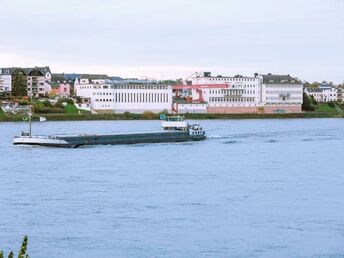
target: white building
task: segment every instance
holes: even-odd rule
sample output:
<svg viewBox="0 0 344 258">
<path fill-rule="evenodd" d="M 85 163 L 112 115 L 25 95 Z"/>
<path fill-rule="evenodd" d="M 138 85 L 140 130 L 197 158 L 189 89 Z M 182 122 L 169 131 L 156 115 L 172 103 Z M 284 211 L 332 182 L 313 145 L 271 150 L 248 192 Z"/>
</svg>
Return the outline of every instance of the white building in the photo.
<svg viewBox="0 0 344 258">
<path fill-rule="evenodd" d="M 101 78 L 81 78 L 76 80 L 74 85 L 75 93 L 77 96 L 85 98 L 90 98 L 91 104 L 91 108 L 97 112 L 118 113 L 130 112 L 133 113 L 142 113 L 146 111 L 157 113 L 167 110 L 168 112 L 172 112 L 172 88 L 170 85 L 154 84 L 112 84 L 109 80 Z"/>
<path fill-rule="evenodd" d="M 0 68 L 0 95 L 8 94 L 11 92 L 12 88 L 12 76 L 13 68 Z"/>
<path fill-rule="evenodd" d="M 310 96 L 314 96 L 312 97 L 318 102 L 333 102 L 338 101 L 338 88 L 334 85 L 328 83 L 324 81 L 324 82 L 321 83 L 318 88 L 305 88 L 305 93 Z"/>
<path fill-rule="evenodd" d="M 303 85 L 298 80 L 287 75 L 260 75 L 256 74 L 252 77 L 240 76 L 227 77 L 221 76 L 213 77 L 209 71 L 204 73 L 197 73 L 191 80 L 192 86 L 196 86 L 192 90 L 190 96 L 192 100 L 188 103 L 201 99 L 199 94 L 202 94 L 201 102 L 202 101 L 207 103 L 207 112 L 212 113 L 256 113 L 265 112 L 269 113 L 288 112 L 301 112 Z M 188 84 L 180 87 L 187 90 Z M 176 86 L 175 90 L 180 90 Z"/>
<path fill-rule="evenodd" d="M 303 112 L 301 108 L 303 101 L 303 84 L 298 80 L 294 78 L 289 75 L 275 75 L 270 74 L 266 75 L 260 75 L 261 85 L 261 102 L 265 112 L 270 113 L 276 113 L 280 112 L 285 113 L 298 113 Z"/>
</svg>

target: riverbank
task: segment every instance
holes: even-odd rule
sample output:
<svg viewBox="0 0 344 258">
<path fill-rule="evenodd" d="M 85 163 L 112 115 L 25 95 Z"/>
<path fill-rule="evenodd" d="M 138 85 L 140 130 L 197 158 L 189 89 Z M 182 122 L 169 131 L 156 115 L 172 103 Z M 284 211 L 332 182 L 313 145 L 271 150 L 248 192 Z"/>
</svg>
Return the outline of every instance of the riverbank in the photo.
<svg viewBox="0 0 344 258">
<path fill-rule="evenodd" d="M 206 119 L 286 119 L 309 118 L 344 118 L 344 113 L 324 112 L 303 112 L 305 113 L 285 114 L 282 113 L 278 114 L 185 114 L 185 119 L 195 119 L 199 120 Z M 48 121 L 71 121 L 94 120 L 159 120 L 159 114 L 131 114 L 133 113 L 125 114 L 67 114 L 37 114 L 33 115 L 33 120 L 38 121 L 40 116 L 44 116 Z M 7 115 L 3 113 L 0 116 L 0 122 L 19 122 L 23 121 L 23 115 Z"/>
</svg>

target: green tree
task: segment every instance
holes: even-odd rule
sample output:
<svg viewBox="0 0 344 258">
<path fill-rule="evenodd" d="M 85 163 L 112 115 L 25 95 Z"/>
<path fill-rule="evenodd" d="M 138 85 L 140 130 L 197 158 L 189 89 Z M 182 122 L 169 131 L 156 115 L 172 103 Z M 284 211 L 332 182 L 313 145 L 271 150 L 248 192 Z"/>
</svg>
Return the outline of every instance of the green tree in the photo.
<svg viewBox="0 0 344 258">
<path fill-rule="evenodd" d="M 318 82 L 313 82 L 310 87 L 314 88 L 318 88 L 320 85 L 320 83 Z"/>
<path fill-rule="evenodd" d="M 315 96 L 310 96 L 311 104 L 315 105 L 315 107 L 318 103 L 314 97 Z"/>
<path fill-rule="evenodd" d="M 313 103 L 312 102 L 311 98 L 305 93 L 303 93 L 303 99 L 302 110 L 307 111 L 314 111 L 315 109 L 315 107 Z"/>
<path fill-rule="evenodd" d="M 311 84 L 308 82 L 306 82 L 303 84 L 304 88 L 307 88 L 311 87 Z"/>
<path fill-rule="evenodd" d="M 25 73 L 21 70 L 15 70 L 12 76 L 12 95 L 18 97 L 28 96 L 27 95 L 27 84 L 26 77 Z"/>
</svg>

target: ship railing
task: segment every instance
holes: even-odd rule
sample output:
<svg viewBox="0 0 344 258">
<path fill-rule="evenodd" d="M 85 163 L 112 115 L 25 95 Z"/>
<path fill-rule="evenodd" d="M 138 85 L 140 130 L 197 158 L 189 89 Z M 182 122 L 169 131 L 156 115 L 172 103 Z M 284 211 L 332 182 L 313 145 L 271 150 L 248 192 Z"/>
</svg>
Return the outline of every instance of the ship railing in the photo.
<svg viewBox="0 0 344 258">
<path fill-rule="evenodd" d="M 184 121 L 184 117 L 179 115 L 175 116 L 166 116 L 165 121 Z"/>
</svg>

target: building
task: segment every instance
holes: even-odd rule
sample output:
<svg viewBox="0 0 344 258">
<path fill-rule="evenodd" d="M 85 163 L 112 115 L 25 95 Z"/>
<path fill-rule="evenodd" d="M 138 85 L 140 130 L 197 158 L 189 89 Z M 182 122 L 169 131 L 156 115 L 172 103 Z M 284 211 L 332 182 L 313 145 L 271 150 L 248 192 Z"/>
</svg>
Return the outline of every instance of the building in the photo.
<svg viewBox="0 0 344 258">
<path fill-rule="evenodd" d="M 309 87 L 305 88 L 304 92 L 309 96 L 313 96 L 314 99 L 318 102 L 334 102 L 338 100 L 338 88 L 334 85 L 332 83 L 328 83 L 325 81 L 323 81 L 319 86 L 318 88 L 311 88 Z"/>
<path fill-rule="evenodd" d="M 0 94 L 6 94 L 10 95 L 14 89 L 13 88 L 13 84 L 18 73 L 23 76 L 26 86 L 26 92 L 27 96 L 32 97 L 40 97 L 46 95 L 51 89 L 50 80 L 51 82 L 51 73 L 50 69 L 47 65 L 46 67 L 22 68 L 17 67 L 7 68 L 0 68 Z"/>
<path fill-rule="evenodd" d="M 255 74 L 251 77 L 238 75 L 231 77 L 219 76 L 213 77 L 209 71 L 204 73 L 197 73 L 191 80 L 191 85 L 183 85 L 173 86 L 174 94 L 174 111 L 181 113 L 185 113 L 193 110 L 189 108 L 201 103 L 206 104 L 206 112 L 211 113 L 256 113 L 301 112 L 303 88 L 302 83 L 288 75 L 261 75 Z"/>
<path fill-rule="evenodd" d="M 47 95 L 51 90 L 51 74 L 50 69 L 44 68 L 36 67 L 34 68 L 25 68 L 24 71 L 26 72 L 27 80 L 27 95 L 30 97 L 43 97 Z"/>
<path fill-rule="evenodd" d="M 113 83 L 107 76 L 101 75 L 84 75 L 79 78 L 81 79 L 76 79 L 74 85 L 75 95 L 84 98 L 89 98 L 90 100 L 91 108 L 97 112 L 112 113 L 122 113 L 126 112 L 137 113 L 141 113 L 148 111 L 156 113 L 164 111 L 172 112 L 172 88 L 170 85 L 156 84 L 150 84 L 146 83 L 142 84 Z"/>
<path fill-rule="evenodd" d="M 338 87 L 338 91 L 337 100 L 339 102 L 344 103 L 344 85 L 342 85 Z"/>
<path fill-rule="evenodd" d="M 69 97 L 71 94 L 71 87 L 67 77 L 63 74 L 53 74 L 52 77 L 51 82 L 52 92 L 57 95 L 63 97 Z"/>
<path fill-rule="evenodd" d="M 12 88 L 12 75 L 14 71 L 14 68 L 0 68 L 0 96 L 5 96 L 10 95 Z"/>
<path fill-rule="evenodd" d="M 212 76 L 210 72 L 205 72 L 203 73 L 195 73 L 195 76 L 191 77 L 192 90 L 190 96 L 192 100 L 189 105 L 195 101 L 200 100 L 207 103 L 207 113 L 255 113 L 259 112 L 260 98 L 260 80 L 257 73 L 251 77 L 239 75 L 233 76 Z M 174 88 L 178 90 L 178 87 Z"/>
<path fill-rule="evenodd" d="M 262 107 L 266 113 L 302 113 L 303 93 L 303 84 L 298 79 L 294 78 L 289 75 L 275 75 L 270 74 L 266 75 L 260 75 L 261 89 L 261 103 Z"/>
</svg>

